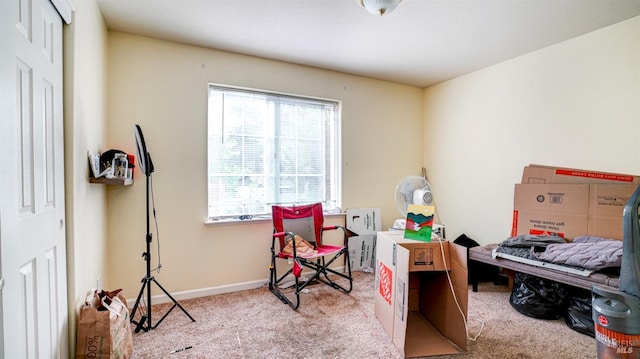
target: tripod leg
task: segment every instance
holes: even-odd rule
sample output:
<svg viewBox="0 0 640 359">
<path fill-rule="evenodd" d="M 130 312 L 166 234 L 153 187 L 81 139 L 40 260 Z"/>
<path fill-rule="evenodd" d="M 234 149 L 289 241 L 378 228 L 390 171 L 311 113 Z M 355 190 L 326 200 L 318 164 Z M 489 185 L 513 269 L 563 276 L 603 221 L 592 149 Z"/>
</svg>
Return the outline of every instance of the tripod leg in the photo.
<svg viewBox="0 0 640 359">
<path fill-rule="evenodd" d="M 143 296 L 145 287 L 147 287 L 149 282 L 149 278 L 147 277 L 142 280 L 142 285 L 138 296 L 131 313 L 130 322 L 136 324 L 135 332 L 138 333 L 141 329 L 146 332 L 152 327 L 150 321 L 145 328 L 145 322 L 151 318 L 146 314 L 142 314 L 140 320 L 137 322 L 134 320 L 136 312 Z M 147 305 L 147 310 L 150 310 L 150 302 Z"/>
<path fill-rule="evenodd" d="M 176 301 L 171 295 L 156 279 L 152 277 L 151 280 L 169 297 L 174 304 L 164 315 L 156 324 L 152 329 L 158 326 L 167 315 L 177 306 L 181 309 L 186 316 L 193 322 L 195 322 L 195 319 Z"/>
</svg>

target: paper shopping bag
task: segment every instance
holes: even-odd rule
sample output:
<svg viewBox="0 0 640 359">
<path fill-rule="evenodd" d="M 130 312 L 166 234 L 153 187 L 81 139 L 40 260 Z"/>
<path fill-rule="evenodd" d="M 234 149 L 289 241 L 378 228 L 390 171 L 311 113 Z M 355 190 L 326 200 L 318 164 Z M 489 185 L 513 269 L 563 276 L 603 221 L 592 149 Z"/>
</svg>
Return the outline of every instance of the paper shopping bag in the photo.
<svg viewBox="0 0 640 359">
<path fill-rule="evenodd" d="M 94 290 L 88 293 L 85 303 L 81 306 L 77 329 L 76 358 L 81 359 L 89 358 L 106 359 L 125 359 L 131 356 L 133 349 L 133 344 L 129 313 L 126 303 L 126 298 L 121 291 L 113 298 L 109 298 L 105 293 Z"/>
</svg>

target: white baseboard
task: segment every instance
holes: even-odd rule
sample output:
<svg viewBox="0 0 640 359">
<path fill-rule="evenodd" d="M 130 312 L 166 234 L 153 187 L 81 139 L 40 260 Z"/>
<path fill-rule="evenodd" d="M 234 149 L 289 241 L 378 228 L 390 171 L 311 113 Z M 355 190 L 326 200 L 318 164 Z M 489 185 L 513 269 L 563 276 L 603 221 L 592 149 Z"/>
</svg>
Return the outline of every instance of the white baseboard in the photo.
<svg viewBox="0 0 640 359">
<path fill-rule="evenodd" d="M 264 279 L 262 280 L 252 281 L 212 287 L 176 292 L 174 293 L 169 292 L 170 295 L 177 301 L 227 293 L 263 287 L 267 287 L 268 279 Z M 165 294 L 151 296 L 152 305 L 171 302 L 171 299 Z M 130 309 L 135 305 L 137 298 L 127 298 L 127 304 Z M 345 268 L 341 266 L 332 269 L 339 271 L 344 271 Z M 160 288 L 152 284 L 152 289 L 156 290 Z M 143 300 L 146 300 L 146 292 L 147 288 L 145 288 L 144 296 Z"/>
<path fill-rule="evenodd" d="M 177 301 L 202 297 L 238 291 L 258 288 L 266 286 L 267 280 L 259 280 L 257 281 L 253 281 L 213 287 L 169 293 L 173 298 Z M 152 296 L 152 305 L 171 302 L 171 300 L 165 293 Z M 127 304 L 131 309 L 138 298 L 127 298 Z M 143 294 L 144 298 L 142 299 L 146 300 L 146 287 Z M 159 289 L 154 287 L 152 283 L 152 289 Z"/>
</svg>

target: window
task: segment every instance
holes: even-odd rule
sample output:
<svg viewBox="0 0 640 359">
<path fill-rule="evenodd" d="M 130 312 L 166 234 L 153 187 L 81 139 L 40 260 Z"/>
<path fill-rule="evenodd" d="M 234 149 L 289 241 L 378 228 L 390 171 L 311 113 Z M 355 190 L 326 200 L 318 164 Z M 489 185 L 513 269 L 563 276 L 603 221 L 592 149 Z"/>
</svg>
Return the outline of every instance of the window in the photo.
<svg viewBox="0 0 640 359">
<path fill-rule="evenodd" d="M 211 220 L 229 218 L 269 215 L 273 204 L 288 205 L 321 202 L 326 211 L 337 209 L 340 204 L 340 103 L 335 101 L 287 95 L 213 85 L 209 85 L 208 104 L 208 215 Z"/>
</svg>

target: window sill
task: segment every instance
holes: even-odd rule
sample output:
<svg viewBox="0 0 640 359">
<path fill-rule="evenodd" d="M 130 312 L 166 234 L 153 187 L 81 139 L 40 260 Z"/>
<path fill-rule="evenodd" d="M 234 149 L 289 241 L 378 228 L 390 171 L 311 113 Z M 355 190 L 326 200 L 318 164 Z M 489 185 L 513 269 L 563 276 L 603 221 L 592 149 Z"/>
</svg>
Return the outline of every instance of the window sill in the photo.
<svg viewBox="0 0 640 359">
<path fill-rule="evenodd" d="M 209 218 L 203 223 L 207 226 L 230 225 L 247 224 L 254 224 L 258 223 L 271 222 L 271 216 L 254 216 L 253 218 L 247 219 L 232 218 L 214 219 Z"/>
<path fill-rule="evenodd" d="M 249 224 L 264 223 L 266 222 L 271 223 L 272 221 L 271 216 L 255 216 L 249 219 L 230 218 L 218 219 L 208 219 L 203 223 L 207 226 L 232 225 Z M 324 218 L 343 217 L 347 214 L 342 212 L 340 213 L 325 213 Z"/>
</svg>

